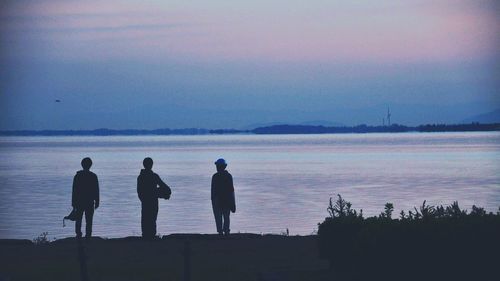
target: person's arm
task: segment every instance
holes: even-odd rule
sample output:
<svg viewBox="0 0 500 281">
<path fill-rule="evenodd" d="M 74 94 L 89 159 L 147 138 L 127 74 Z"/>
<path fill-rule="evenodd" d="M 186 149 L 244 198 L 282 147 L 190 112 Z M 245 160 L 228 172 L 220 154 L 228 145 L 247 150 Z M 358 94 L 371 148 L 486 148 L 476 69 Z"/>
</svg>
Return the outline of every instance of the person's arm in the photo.
<svg viewBox="0 0 500 281">
<path fill-rule="evenodd" d="M 143 194 L 141 186 L 140 175 L 137 179 L 137 193 L 139 198 L 142 203 L 143 200 Z"/>
<path fill-rule="evenodd" d="M 233 178 L 231 174 L 227 174 L 229 175 L 229 190 L 232 192 L 234 192 L 234 189 Z"/>
<path fill-rule="evenodd" d="M 77 175 L 75 175 L 73 180 L 72 191 L 72 207 L 75 208 L 76 206 L 77 198 L 77 194 L 75 193 L 77 193 L 76 189 L 77 183 Z"/>
<path fill-rule="evenodd" d="M 236 211 L 235 194 L 233 180 L 232 176 L 229 173 L 229 184 L 231 195 L 231 211 L 234 213 Z"/>
<path fill-rule="evenodd" d="M 164 182 L 162 180 L 159 176 L 160 175 L 155 174 L 157 183 L 158 186 L 162 188 L 166 188 L 170 189 L 168 185 Z"/>
<path fill-rule="evenodd" d="M 159 176 L 160 175 L 155 174 L 157 179 L 157 184 L 159 187 L 167 190 L 169 194 L 171 194 L 171 190 L 169 186 L 164 182 L 162 180 Z"/>
<path fill-rule="evenodd" d="M 96 192 L 95 197 L 95 208 L 96 210 L 99 206 L 100 202 L 100 197 L 99 184 L 97 176 L 95 176 L 95 189 L 96 187 L 95 194 Z"/>
<path fill-rule="evenodd" d="M 215 173 L 212 177 L 211 184 L 211 200 L 214 200 L 215 198 Z"/>
</svg>

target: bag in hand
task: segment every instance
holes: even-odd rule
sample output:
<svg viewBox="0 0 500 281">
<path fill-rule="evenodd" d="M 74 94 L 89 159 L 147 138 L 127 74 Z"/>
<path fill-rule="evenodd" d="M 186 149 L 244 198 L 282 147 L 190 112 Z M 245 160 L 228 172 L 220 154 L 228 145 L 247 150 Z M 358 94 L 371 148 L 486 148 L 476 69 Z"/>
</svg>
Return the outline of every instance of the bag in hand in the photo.
<svg viewBox="0 0 500 281">
<path fill-rule="evenodd" d="M 165 187 L 161 187 L 157 188 L 157 194 L 158 198 L 162 198 L 168 200 L 170 198 L 171 194 L 171 189 L 167 186 Z"/>
<path fill-rule="evenodd" d="M 76 209 L 73 209 L 70 214 L 64 217 L 63 220 L 63 227 L 65 227 L 65 220 L 76 221 L 77 217 L 77 214 Z"/>
</svg>

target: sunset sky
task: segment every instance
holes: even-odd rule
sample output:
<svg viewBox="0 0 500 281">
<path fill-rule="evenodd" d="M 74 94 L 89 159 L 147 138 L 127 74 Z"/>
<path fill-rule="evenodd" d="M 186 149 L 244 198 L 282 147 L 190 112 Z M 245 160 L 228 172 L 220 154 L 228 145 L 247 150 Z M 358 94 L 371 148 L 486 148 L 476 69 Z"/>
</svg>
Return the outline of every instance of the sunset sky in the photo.
<svg viewBox="0 0 500 281">
<path fill-rule="evenodd" d="M 388 1 L 259 1 L 21 1 L 1 1 L 0 10 L 0 129 L 180 128 L 185 127 L 228 128 L 244 128 L 273 122 L 298 123 L 321 120 L 348 125 L 380 123 L 389 105 L 395 122 L 410 125 L 441 122 L 456 123 L 468 117 L 500 108 L 499 52 L 500 34 L 500 3 L 494 0 Z"/>
</svg>

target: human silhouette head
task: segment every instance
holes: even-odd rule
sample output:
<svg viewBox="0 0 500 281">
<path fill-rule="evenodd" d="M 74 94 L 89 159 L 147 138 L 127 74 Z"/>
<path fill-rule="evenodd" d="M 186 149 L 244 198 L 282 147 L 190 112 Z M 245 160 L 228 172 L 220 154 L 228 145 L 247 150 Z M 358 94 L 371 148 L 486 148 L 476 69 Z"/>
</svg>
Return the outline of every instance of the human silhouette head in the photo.
<svg viewBox="0 0 500 281">
<path fill-rule="evenodd" d="M 148 157 L 146 157 L 143 161 L 143 165 L 146 170 L 151 170 L 153 166 L 153 162 L 152 158 Z"/>
<path fill-rule="evenodd" d="M 81 162 L 81 165 L 84 170 L 89 170 L 92 165 L 92 161 L 91 158 L 87 157 L 85 158 L 83 158 Z"/>
<path fill-rule="evenodd" d="M 218 172 L 221 172 L 225 170 L 227 166 L 227 162 L 223 158 L 219 158 L 214 164 L 216 165 L 216 168 Z"/>
</svg>

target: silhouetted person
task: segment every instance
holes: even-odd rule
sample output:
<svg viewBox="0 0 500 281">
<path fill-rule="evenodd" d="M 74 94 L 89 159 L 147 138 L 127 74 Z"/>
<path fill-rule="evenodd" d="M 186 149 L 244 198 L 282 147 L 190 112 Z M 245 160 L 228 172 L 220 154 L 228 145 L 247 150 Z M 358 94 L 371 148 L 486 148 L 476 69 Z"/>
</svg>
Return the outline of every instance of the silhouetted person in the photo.
<svg viewBox="0 0 500 281">
<path fill-rule="evenodd" d="M 158 212 L 158 208 L 159 188 L 166 190 L 170 195 L 170 189 L 161 179 L 157 174 L 152 171 L 153 160 L 148 157 L 143 160 L 144 169 L 142 169 L 137 179 L 137 191 L 141 204 L 141 219 L 142 237 L 148 239 L 153 239 L 156 235 L 156 223 Z"/>
<path fill-rule="evenodd" d="M 99 185 L 97 176 L 89 170 L 92 165 L 92 161 L 89 157 L 82 159 L 81 163 L 83 170 L 78 171 L 74 177 L 72 192 L 72 205 L 76 212 L 76 216 L 75 231 L 78 238 L 81 238 L 82 234 L 81 229 L 83 213 L 85 214 L 86 228 L 86 238 L 90 238 L 92 234 L 92 228 L 94 209 L 99 208 Z"/>
<path fill-rule="evenodd" d="M 230 173 L 226 170 L 227 164 L 225 160 L 221 158 L 215 162 L 217 172 L 213 175 L 211 183 L 211 196 L 213 211 L 215 219 L 217 231 L 220 234 L 230 235 L 230 212 L 234 213 L 236 209 L 233 179 Z"/>
</svg>

